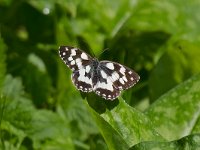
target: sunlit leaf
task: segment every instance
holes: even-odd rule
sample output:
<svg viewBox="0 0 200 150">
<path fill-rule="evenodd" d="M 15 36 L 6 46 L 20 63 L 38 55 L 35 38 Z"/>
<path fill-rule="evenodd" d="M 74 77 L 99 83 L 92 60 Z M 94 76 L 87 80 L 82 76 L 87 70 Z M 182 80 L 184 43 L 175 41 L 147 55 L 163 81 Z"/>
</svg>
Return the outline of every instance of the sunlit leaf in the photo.
<svg viewBox="0 0 200 150">
<path fill-rule="evenodd" d="M 162 96 L 152 105 L 147 109 L 146 114 L 151 120 L 156 131 L 164 137 L 169 140 L 175 140 L 184 136 L 186 136 L 192 133 L 193 128 L 195 127 L 200 115 L 200 74 L 199 74 L 191 78 L 190 79 L 174 88 Z"/>
</svg>

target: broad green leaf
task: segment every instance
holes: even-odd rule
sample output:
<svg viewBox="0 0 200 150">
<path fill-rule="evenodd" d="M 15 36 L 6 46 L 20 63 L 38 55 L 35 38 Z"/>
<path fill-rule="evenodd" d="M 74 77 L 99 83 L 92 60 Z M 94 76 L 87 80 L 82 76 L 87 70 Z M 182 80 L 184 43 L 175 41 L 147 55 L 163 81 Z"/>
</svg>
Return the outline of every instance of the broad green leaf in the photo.
<svg viewBox="0 0 200 150">
<path fill-rule="evenodd" d="M 192 131 L 192 133 L 196 134 L 194 133 L 200 133 L 200 117 L 199 117 Z"/>
<path fill-rule="evenodd" d="M 116 130 L 107 122 L 96 112 L 91 108 L 90 107 L 87 103 L 85 103 L 88 107 L 88 108 L 92 114 L 93 117 L 95 121 L 98 126 L 99 129 L 105 140 L 105 142 L 106 142 L 109 149 L 110 150 L 127 150 L 129 146 L 128 145 L 127 143 L 119 133 L 117 130 Z"/>
<path fill-rule="evenodd" d="M 23 87 L 20 79 L 18 78 L 14 78 L 10 75 L 7 75 L 4 82 L 3 87 L 1 99 L 0 103 L 1 109 L 1 132 L 1 138 L 2 146 L 6 148 L 4 149 L 9 149 L 9 147 L 15 147 L 15 149 L 19 149 L 25 137 L 27 136 L 26 131 L 29 127 L 32 116 L 31 113 L 34 109 L 32 104 L 30 100 L 27 99 L 24 95 Z"/>
<path fill-rule="evenodd" d="M 50 98 L 51 83 L 51 79 L 47 71 L 46 67 L 44 63 L 44 60 L 41 60 L 41 58 L 34 54 L 30 54 L 27 59 L 28 59 L 28 61 L 26 65 L 23 67 L 25 67 L 22 72 L 23 80 L 24 81 L 27 92 L 31 93 L 33 101 L 36 105 L 40 107 L 46 103 L 48 103 L 48 99 Z"/>
<path fill-rule="evenodd" d="M 92 113 L 95 117 L 96 124 L 97 124 L 109 148 L 116 149 L 115 145 L 119 143 L 118 139 L 119 137 L 120 135 L 121 140 L 127 144 L 130 147 L 140 142 L 145 141 L 150 141 L 154 140 L 159 141 L 165 141 L 165 139 L 160 136 L 155 130 L 150 120 L 142 113 L 131 107 L 127 104 L 125 102 L 122 98 L 119 98 L 119 102 L 120 103 L 115 106 L 111 107 L 108 105 L 112 105 L 115 103 L 111 102 L 107 102 L 109 103 L 107 104 L 102 105 L 100 102 L 102 101 L 97 102 L 96 106 L 89 101 L 88 101 L 95 111 L 97 111 L 102 115 L 100 115 L 93 110 Z M 115 135 L 117 132 L 117 136 L 118 135 L 116 139 L 110 138 L 111 134 Z M 107 133 L 108 128 L 115 133 Z M 104 120 L 103 122 L 108 122 L 106 123 L 102 123 L 102 116 Z M 100 109 L 96 108 L 94 107 L 99 107 Z"/>
<path fill-rule="evenodd" d="M 101 116 L 118 132 L 130 147 L 140 142 L 145 141 L 150 141 L 155 140 L 160 141 L 164 141 L 164 138 L 158 134 L 154 128 L 154 127 L 151 122 L 146 115 L 142 113 L 131 107 L 127 104 L 125 102 L 122 98 L 119 98 L 119 104 L 114 108 L 110 111 L 108 110 L 104 113 Z"/>
<path fill-rule="evenodd" d="M 195 150 L 199 150 L 200 148 L 200 134 L 195 134 L 197 135 L 191 135 L 175 141 L 167 142 L 159 142 L 155 141 L 147 142 L 143 142 L 136 145 L 129 149 L 132 150 L 160 150 L 158 149 L 167 150 L 190 150 L 188 149 Z"/>
<path fill-rule="evenodd" d="M 200 74 L 197 74 L 188 80 L 174 88 L 162 96 L 152 105 L 147 109 L 146 114 L 151 120 L 156 131 L 168 140 L 175 140 L 184 136 L 186 136 L 192 133 L 192 131 L 195 126 L 197 121 L 198 121 L 200 114 Z"/>
<path fill-rule="evenodd" d="M 135 8 L 133 13 L 129 20 L 128 20 L 125 28 L 129 27 L 133 28 L 137 30 L 150 31 L 162 31 L 174 35 L 174 38 L 177 39 L 187 40 L 193 42 L 199 42 L 200 40 L 200 31 L 199 26 L 200 20 L 198 16 L 193 14 L 199 14 L 200 10 L 198 9 L 200 6 L 200 2 L 199 0 L 187 1 L 178 0 L 174 1 L 172 0 L 156 1 L 142 0 L 144 1 L 140 1 L 136 8 Z"/>
<path fill-rule="evenodd" d="M 69 124 L 66 118 L 64 120 L 57 114 L 47 110 L 41 110 L 39 111 L 34 111 L 32 117 L 31 123 L 30 124 L 31 128 L 27 131 L 28 135 L 33 141 L 33 146 L 36 150 L 37 149 L 41 147 L 44 149 L 54 148 L 61 149 L 74 149 L 73 143 L 71 138 L 71 134 L 69 128 Z"/>
<path fill-rule="evenodd" d="M 171 45 L 167 48 L 167 52 L 165 52 L 156 65 L 152 71 L 152 72 L 149 79 L 150 97 L 152 101 L 153 101 L 173 87 L 178 84 L 189 78 L 191 76 L 199 72 L 200 72 L 200 54 L 199 47 L 196 46 L 186 41 L 181 41 Z"/>
</svg>

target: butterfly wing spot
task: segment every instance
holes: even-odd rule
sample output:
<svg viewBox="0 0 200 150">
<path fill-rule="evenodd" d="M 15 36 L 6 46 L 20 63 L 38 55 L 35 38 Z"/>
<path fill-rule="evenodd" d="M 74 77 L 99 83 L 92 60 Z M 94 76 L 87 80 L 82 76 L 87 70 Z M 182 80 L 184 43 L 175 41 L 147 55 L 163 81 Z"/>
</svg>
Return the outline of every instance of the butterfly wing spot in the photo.
<svg viewBox="0 0 200 150">
<path fill-rule="evenodd" d="M 63 52 L 62 55 L 65 56 L 66 54 L 66 52 Z"/>
<path fill-rule="evenodd" d="M 87 60 L 88 60 L 88 56 L 84 53 L 82 53 L 81 56 L 82 59 Z"/>
<path fill-rule="evenodd" d="M 120 92 L 121 91 L 115 90 L 117 91 L 111 92 L 111 91 L 99 88 L 97 88 L 99 89 L 95 91 L 97 95 L 101 96 L 102 97 L 107 100 L 110 99 L 108 100 L 113 100 L 117 98 L 119 96 Z"/>
<path fill-rule="evenodd" d="M 125 84 L 124 80 L 122 79 L 124 78 L 120 78 L 119 81 L 121 84 Z"/>
<path fill-rule="evenodd" d="M 111 77 L 113 81 L 113 82 L 119 79 L 119 75 L 116 71 L 114 72 L 113 72 Z"/>
<path fill-rule="evenodd" d="M 76 53 L 75 49 L 71 49 L 71 55 L 69 56 L 75 56 L 76 54 Z"/>
<path fill-rule="evenodd" d="M 70 64 L 73 65 L 75 65 L 75 61 L 73 59 Z"/>
<path fill-rule="evenodd" d="M 65 47 L 65 50 L 68 51 L 69 50 L 68 47 Z M 59 49 L 61 48 L 60 46 Z"/>
<path fill-rule="evenodd" d="M 86 73 L 89 73 L 91 68 L 89 65 L 87 66 L 86 67 Z"/>
<path fill-rule="evenodd" d="M 132 71 L 127 72 L 131 75 L 132 73 Z"/>
<path fill-rule="evenodd" d="M 117 87 L 120 89 L 118 90 L 123 90 L 122 86 Z"/>
<path fill-rule="evenodd" d="M 107 63 L 106 66 L 108 68 L 111 70 L 114 70 L 114 66 L 113 63 Z"/>
<path fill-rule="evenodd" d="M 127 76 L 123 76 L 122 78 L 126 83 L 128 81 L 126 77 Z"/>
<path fill-rule="evenodd" d="M 102 70 L 101 69 L 101 74 L 104 79 L 108 78 L 107 77 L 107 74 Z"/>
<path fill-rule="evenodd" d="M 121 65 L 120 72 L 121 74 L 125 75 L 125 73 L 126 69 L 122 66 Z"/>
<path fill-rule="evenodd" d="M 78 58 L 74 61 L 76 61 L 76 66 L 77 64 L 78 68 L 81 68 L 82 66 L 82 62 L 80 58 Z"/>
<path fill-rule="evenodd" d="M 70 57 L 69 56 L 68 61 L 72 61 L 73 59 L 74 58 Z"/>
<path fill-rule="evenodd" d="M 130 78 L 133 82 L 134 78 L 133 77 Z"/>
</svg>

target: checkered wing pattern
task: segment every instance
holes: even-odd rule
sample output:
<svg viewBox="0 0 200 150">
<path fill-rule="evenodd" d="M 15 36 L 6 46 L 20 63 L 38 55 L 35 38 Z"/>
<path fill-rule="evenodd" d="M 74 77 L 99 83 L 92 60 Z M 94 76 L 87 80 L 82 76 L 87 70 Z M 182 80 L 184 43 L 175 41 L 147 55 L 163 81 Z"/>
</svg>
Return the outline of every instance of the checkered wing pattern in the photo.
<svg viewBox="0 0 200 150">
<path fill-rule="evenodd" d="M 73 72 L 72 77 L 72 81 L 77 88 L 77 89 L 82 91 L 85 92 L 89 92 L 93 91 L 98 95 L 106 99 L 110 99 L 111 100 L 115 99 L 119 96 L 121 91 L 129 88 L 136 84 L 139 80 L 139 75 L 131 69 L 118 63 L 109 61 L 100 61 L 100 62 L 96 59 L 87 54 L 81 50 L 77 48 L 68 46 L 62 46 L 59 48 L 59 52 L 60 56 L 65 63 Z"/>
<path fill-rule="evenodd" d="M 92 85 L 91 72 L 90 68 L 91 70 L 90 64 L 91 66 L 92 57 L 87 54 L 81 50 L 77 48 L 68 46 L 60 46 L 59 51 L 60 56 L 65 63 L 73 72 L 72 76 L 72 81 L 77 88 L 77 89 L 82 91 L 85 92 L 91 92 L 92 90 Z"/>
<path fill-rule="evenodd" d="M 129 88 L 136 84 L 139 80 L 139 75 L 131 69 L 118 63 L 109 61 L 100 61 L 99 66 L 100 67 L 99 76 L 98 80 L 95 86 L 95 93 L 99 95 L 106 99 L 114 99 L 118 97 L 121 91 Z"/>
</svg>

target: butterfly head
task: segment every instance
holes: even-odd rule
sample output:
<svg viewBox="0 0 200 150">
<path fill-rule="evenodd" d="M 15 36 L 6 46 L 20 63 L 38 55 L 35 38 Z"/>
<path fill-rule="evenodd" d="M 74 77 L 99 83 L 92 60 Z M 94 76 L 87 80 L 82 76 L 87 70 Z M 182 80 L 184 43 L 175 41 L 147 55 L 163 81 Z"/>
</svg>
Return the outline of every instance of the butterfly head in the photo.
<svg viewBox="0 0 200 150">
<path fill-rule="evenodd" d="M 97 58 L 93 58 L 92 61 L 92 65 L 93 69 L 97 70 L 96 69 L 98 68 L 99 64 L 99 62 Z"/>
</svg>

